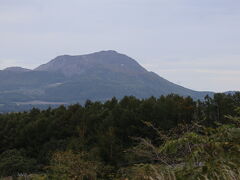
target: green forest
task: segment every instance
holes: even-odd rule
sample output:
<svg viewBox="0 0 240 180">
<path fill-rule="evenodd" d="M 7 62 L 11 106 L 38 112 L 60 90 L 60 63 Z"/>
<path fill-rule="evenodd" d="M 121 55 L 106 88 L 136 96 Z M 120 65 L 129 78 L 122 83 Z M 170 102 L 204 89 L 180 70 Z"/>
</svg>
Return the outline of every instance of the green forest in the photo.
<svg viewBox="0 0 240 180">
<path fill-rule="evenodd" d="M 60 180 L 185 180 L 236 180 L 240 179 L 240 92 L 233 94 L 216 94 L 212 97 L 206 96 L 204 101 L 197 101 L 189 97 L 183 97 L 173 94 L 156 98 L 138 99 L 132 96 L 126 96 L 120 100 L 113 98 L 105 102 L 94 102 L 87 100 L 84 105 L 76 104 L 67 107 L 63 106 L 42 110 L 35 108 L 27 112 L 0 114 L 0 180 L 9 177 L 13 179 Z"/>
</svg>

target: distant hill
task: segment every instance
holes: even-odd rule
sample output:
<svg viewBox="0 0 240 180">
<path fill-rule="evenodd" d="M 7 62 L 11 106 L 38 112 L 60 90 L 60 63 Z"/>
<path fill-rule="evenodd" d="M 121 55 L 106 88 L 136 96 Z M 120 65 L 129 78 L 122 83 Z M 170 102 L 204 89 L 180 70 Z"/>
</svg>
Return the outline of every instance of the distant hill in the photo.
<svg viewBox="0 0 240 180">
<path fill-rule="evenodd" d="M 196 99 L 202 99 L 208 94 L 213 96 L 213 92 L 200 92 L 185 88 L 176 84 L 172 83 L 153 72 L 149 72 L 133 59 L 123 54 L 121 54 L 115 51 L 102 51 L 91 54 L 75 56 L 71 56 L 67 55 L 59 56 L 47 63 L 40 66 L 33 70 L 30 70 L 18 67 L 8 68 L 0 72 L 0 80 L 1 84 L 0 89 L 0 104 L 26 104 L 29 102 L 46 102 L 46 104 L 72 103 L 79 102 L 81 103 L 88 99 L 93 100 L 104 101 L 113 97 L 114 96 L 118 98 L 128 95 L 132 95 L 141 98 L 146 98 L 152 96 L 158 97 L 162 95 L 166 95 L 172 93 L 178 94 L 184 96 L 190 96 Z"/>
<path fill-rule="evenodd" d="M 30 71 L 32 70 L 20 67 L 9 67 L 3 70 L 5 71 L 18 72 L 25 72 Z"/>
</svg>

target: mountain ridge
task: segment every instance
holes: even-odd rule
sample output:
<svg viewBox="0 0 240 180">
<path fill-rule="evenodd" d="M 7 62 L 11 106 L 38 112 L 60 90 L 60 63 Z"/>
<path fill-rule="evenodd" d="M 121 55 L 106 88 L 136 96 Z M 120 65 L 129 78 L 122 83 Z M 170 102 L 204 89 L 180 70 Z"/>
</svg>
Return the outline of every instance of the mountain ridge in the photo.
<svg viewBox="0 0 240 180">
<path fill-rule="evenodd" d="M 29 69 L 17 66 L 12 66 L 14 67 L 8 67 L 4 69 L 3 70 L 3 71 L 7 71 L 18 72 L 23 72 L 32 71 Z"/>
<path fill-rule="evenodd" d="M 23 68 L 15 68 L 13 67 L 7 70 L 0 71 L 0 79 L 1 83 L 0 92 L 0 102 L 16 104 L 25 104 L 28 102 L 47 102 L 49 105 L 52 102 L 63 102 L 67 104 L 76 103 L 82 103 L 89 99 L 95 101 L 103 101 L 113 98 L 111 97 L 121 98 L 124 96 L 135 96 L 139 98 L 147 98 L 151 96 L 158 97 L 162 95 L 167 95 L 172 93 L 181 95 L 182 96 L 190 96 L 196 99 L 203 99 L 207 94 L 212 96 L 214 92 L 198 92 L 173 83 L 163 78 L 157 74 L 147 70 L 143 67 L 134 59 L 126 55 L 111 50 L 109 51 L 102 51 L 90 54 L 73 56 L 67 55 L 58 56 L 52 60 L 32 70 L 27 70 Z"/>
<path fill-rule="evenodd" d="M 69 56 L 71 55 L 65 55 L 59 56 L 55 58 L 49 62 L 38 67 L 33 70 L 37 71 L 41 71 L 60 72 L 68 76 L 77 75 L 83 74 L 86 70 L 90 70 L 98 68 L 104 68 L 107 70 L 109 70 L 126 73 L 134 73 L 136 74 L 146 72 L 146 71 L 138 62 L 131 58 L 125 55 L 112 50 L 107 50 L 109 51 L 102 51 L 89 54 L 81 55 Z"/>
</svg>

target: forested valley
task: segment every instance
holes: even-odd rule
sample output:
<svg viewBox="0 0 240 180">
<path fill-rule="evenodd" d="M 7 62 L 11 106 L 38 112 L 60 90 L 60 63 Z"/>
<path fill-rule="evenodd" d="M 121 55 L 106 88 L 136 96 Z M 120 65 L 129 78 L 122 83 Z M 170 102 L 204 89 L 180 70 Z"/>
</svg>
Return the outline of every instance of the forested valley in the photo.
<svg viewBox="0 0 240 180">
<path fill-rule="evenodd" d="M 216 94 L 212 97 L 206 96 L 204 101 L 197 101 L 189 97 L 183 97 L 173 94 L 156 98 L 138 99 L 132 96 L 127 96 L 119 100 L 113 98 L 105 102 L 93 102 L 89 100 L 83 105 L 77 104 L 66 107 L 62 106 L 52 109 L 41 110 L 34 108 L 28 112 L 0 114 L 0 178 L 12 177 L 14 179 L 45 179 L 68 180 L 72 179 L 81 180 L 185 180 L 217 179 L 222 180 L 240 179 L 240 92 L 233 94 Z"/>
</svg>

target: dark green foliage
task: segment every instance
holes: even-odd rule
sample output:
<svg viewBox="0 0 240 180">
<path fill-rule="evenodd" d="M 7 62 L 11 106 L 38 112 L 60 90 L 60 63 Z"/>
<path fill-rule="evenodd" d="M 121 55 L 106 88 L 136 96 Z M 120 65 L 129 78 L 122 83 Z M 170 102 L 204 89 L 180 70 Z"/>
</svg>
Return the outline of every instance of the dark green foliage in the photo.
<svg viewBox="0 0 240 180">
<path fill-rule="evenodd" d="M 4 152 L 0 154 L 0 177 L 9 176 L 15 176 L 19 174 L 20 173 L 32 173 L 36 167 L 36 163 L 35 160 L 25 157 L 21 152 L 15 149 L 11 150 L 9 150 Z"/>
<path fill-rule="evenodd" d="M 230 119 L 224 115 L 236 116 L 237 112 L 233 110 L 239 106 L 239 93 L 231 95 L 218 94 L 211 98 L 207 97 L 205 102 L 195 101 L 189 97 L 181 97 L 174 94 L 157 98 L 153 97 L 146 99 L 138 99 L 132 96 L 125 97 L 120 100 L 113 98 L 104 103 L 87 100 L 84 106 L 77 104 L 67 107 L 63 106 L 53 109 L 40 110 L 35 108 L 28 112 L 4 114 L 0 115 L 0 154 L 15 151 L 11 156 L 16 158 L 10 159 L 0 159 L 0 165 L 9 161 L 9 165 L 16 164 L 17 168 L 13 169 L 9 168 L 9 172 L 6 171 L 5 166 L 0 166 L 0 176 L 13 174 L 18 171 L 31 172 L 46 172 L 46 168 L 52 161 L 52 156 L 57 152 L 67 152 L 71 151 L 76 157 L 80 153 L 87 153 L 87 158 L 86 162 L 97 162 L 103 166 L 105 170 L 101 170 L 102 175 L 97 174 L 105 179 L 112 179 L 106 174 L 116 174 L 118 169 L 138 161 L 136 157 L 126 152 L 136 145 L 135 137 L 150 139 L 154 146 L 160 146 L 166 140 L 159 138 L 158 133 L 152 127 L 159 129 L 173 138 L 190 129 L 175 128 L 182 124 L 188 125 L 196 122 L 202 126 L 206 126 L 213 129 L 217 127 L 216 123 L 231 124 Z M 144 162 L 148 159 L 140 159 Z M 36 166 L 32 164 L 35 160 Z M 10 161 L 15 159 L 18 161 Z"/>
<path fill-rule="evenodd" d="M 238 180 L 240 177 L 240 117 L 234 117 L 228 116 L 228 125 L 223 125 L 219 123 L 216 128 L 205 127 L 198 124 L 185 125 L 187 131 L 185 131 L 181 134 L 175 133 L 175 135 L 168 136 L 167 134 L 159 134 L 159 137 L 165 141 L 159 146 L 154 146 L 150 140 L 140 138 L 137 146 L 133 148 L 133 152 L 141 158 L 139 159 L 147 159 L 148 161 L 141 163 L 136 163 L 132 166 L 122 169 L 130 179 L 156 180 L 160 179 L 167 180 L 210 180 L 230 180 L 234 179 Z M 182 127 L 178 127 L 177 129 L 182 129 Z M 238 107 L 238 111 L 240 112 Z"/>
</svg>

